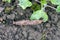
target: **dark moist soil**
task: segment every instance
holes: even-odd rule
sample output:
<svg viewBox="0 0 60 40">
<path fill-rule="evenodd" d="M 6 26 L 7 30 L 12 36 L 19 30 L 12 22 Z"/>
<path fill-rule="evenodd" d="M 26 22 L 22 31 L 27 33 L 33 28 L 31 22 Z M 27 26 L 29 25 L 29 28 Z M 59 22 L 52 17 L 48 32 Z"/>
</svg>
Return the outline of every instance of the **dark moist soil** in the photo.
<svg viewBox="0 0 60 40">
<path fill-rule="evenodd" d="M 29 19 L 30 15 L 31 17 L 32 11 L 30 8 L 28 8 L 25 10 L 24 10 L 21 8 L 16 6 L 17 2 L 17 0 L 16 1 L 16 2 L 13 0 L 14 1 L 10 4 L 6 3 L 2 3 L 0 0 L 0 7 L 5 7 L 14 5 L 15 6 L 14 10 L 10 11 L 10 13 L 8 14 L 4 12 L 4 10 L 0 13 L 0 17 L 2 17 L 4 19 L 3 22 L 0 22 L 0 40 L 60 40 L 60 14 L 59 14 L 54 10 L 51 8 L 47 7 L 46 10 L 47 13 L 49 17 L 49 20 L 47 22 L 39 24 L 39 25 L 23 26 L 13 25 L 12 22 L 14 21 L 25 20 Z M 53 6 L 53 5 L 49 3 L 48 5 L 49 5 Z M 13 4 L 12 5 L 12 3 L 13 3 Z M 55 7 L 56 6 L 54 6 L 54 7 Z"/>
</svg>

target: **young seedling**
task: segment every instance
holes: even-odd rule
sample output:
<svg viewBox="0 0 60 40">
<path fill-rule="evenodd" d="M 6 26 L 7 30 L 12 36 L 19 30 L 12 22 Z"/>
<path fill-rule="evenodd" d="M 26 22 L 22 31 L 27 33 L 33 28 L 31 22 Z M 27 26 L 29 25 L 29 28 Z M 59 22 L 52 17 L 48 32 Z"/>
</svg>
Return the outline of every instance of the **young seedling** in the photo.
<svg viewBox="0 0 60 40">
<path fill-rule="evenodd" d="M 49 21 L 48 20 L 48 16 L 44 9 L 45 9 L 45 6 L 43 6 L 47 4 L 46 0 L 41 0 L 41 9 L 33 12 L 33 13 L 30 18 L 32 20 L 40 20 L 38 19 L 43 18 L 43 22 Z"/>
<path fill-rule="evenodd" d="M 53 8 L 55 10 L 57 11 L 55 12 L 60 12 L 60 0 L 49 0 L 52 4 L 57 5 L 57 8 L 52 7 L 47 5 L 47 0 L 40 0 L 40 5 L 41 3 L 40 7 L 41 6 L 40 8 L 37 4 L 37 7 L 34 3 L 34 7 L 33 4 L 28 0 L 19 0 L 19 4 L 17 4 L 21 7 L 23 8 L 21 9 L 26 9 L 27 7 L 31 7 L 33 9 L 33 13 L 30 18 L 31 21 L 27 20 L 20 21 L 14 22 L 12 23 L 14 24 L 21 25 L 31 25 L 35 24 L 35 25 L 40 23 L 48 21 L 48 16 L 46 12 L 45 11 L 45 7 L 48 7 L 46 6 Z M 40 18 L 43 18 L 43 21 L 38 22 Z M 34 8 L 35 5 L 36 8 Z M 37 22 L 35 21 L 38 20 Z M 38 9 L 39 8 L 41 9 Z M 25 24 L 25 23 L 26 23 L 27 24 Z"/>
</svg>

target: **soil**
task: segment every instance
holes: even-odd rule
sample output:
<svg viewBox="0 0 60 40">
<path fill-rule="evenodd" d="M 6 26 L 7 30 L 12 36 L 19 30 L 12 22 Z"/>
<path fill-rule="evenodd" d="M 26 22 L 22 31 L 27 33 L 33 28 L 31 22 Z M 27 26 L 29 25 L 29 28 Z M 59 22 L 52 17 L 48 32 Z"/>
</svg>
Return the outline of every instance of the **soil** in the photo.
<svg viewBox="0 0 60 40">
<path fill-rule="evenodd" d="M 12 3 L 10 3 L 12 4 L 4 3 L 0 1 L 0 7 L 4 7 L 4 8 L 9 6 L 10 7 L 13 5 L 16 7 L 8 13 L 5 13 L 4 10 L 0 13 L 0 17 L 4 19 L 1 23 L 0 21 L 0 40 L 60 40 L 60 14 L 59 14 L 54 10 L 52 8 L 46 7 L 45 11 L 47 12 L 49 19 L 47 22 L 36 25 L 29 25 L 23 26 L 15 25 L 14 26 L 12 22 L 14 21 L 25 20 L 29 19 L 30 15 L 31 17 L 32 11 L 30 8 L 28 8 L 25 10 L 24 11 L 21 7 L 17 6 L 16 6 L 18 2 L 17 1 L 17 0 L 16 1 L 15 3 L 15 0 L 12 0 Z M 48 5 L 54 6 L 55 8 L 55 6 L 50 3 Z M 33 2 L 34 2 L 34 1 L 33 0 Z"/>
</svg>

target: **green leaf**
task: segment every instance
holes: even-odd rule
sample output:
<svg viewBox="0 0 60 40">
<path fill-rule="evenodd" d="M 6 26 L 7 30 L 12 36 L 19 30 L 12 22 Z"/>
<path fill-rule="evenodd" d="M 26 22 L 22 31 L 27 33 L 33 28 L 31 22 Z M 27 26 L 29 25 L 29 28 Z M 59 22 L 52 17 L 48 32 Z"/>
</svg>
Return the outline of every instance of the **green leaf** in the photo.
<svg viewBox="0 0 60 40">
<path fill-rule="evenodd" d="M 60 5 L 58 6 L 57 7 L 56 12 L 60 12 Z"/>
<path fill-rule="evenodd" d="M 44 12 L 43 16 L 42 17 L 44 22 L 48 21 L 48 17 L 47 13 Z"/>
<path fill-rule="evenodd" d="M 44 5 L 48 3 L 47 2 L 46 0 L 41 0 L 41 7 L 42 9 Z"/>
<path fill-rule="evenodd" d="M 23 9 L 27 9 L 26 8 L 31 6 L 33 4 L 28 0 L 19 0 L 19 4 L 18 5 L 22 7 Z"/>
<path fill-rule="evenodd" d="M 48 19 L 48 15 L 42 10 L 38 10 L 36 11 L 31 15 L 30 19 L 33 20 L 40 20 L 38 19 L 43 18 L 43 20 L 45 23 Z"/>
<path fill-rule="evenodd" d="M 60 0 L 50 0 L 52 4 L 56 5 L 60 5 Z"/>
<path fill-rule="evenodd" d="M 11 0 L 7 0 L 8 3 L 11 3 Z"/>
<path fill-rule="evenodd" d="M 11 0 L 3 0 L 1 1 L 11 3 Z"/>
</svg>

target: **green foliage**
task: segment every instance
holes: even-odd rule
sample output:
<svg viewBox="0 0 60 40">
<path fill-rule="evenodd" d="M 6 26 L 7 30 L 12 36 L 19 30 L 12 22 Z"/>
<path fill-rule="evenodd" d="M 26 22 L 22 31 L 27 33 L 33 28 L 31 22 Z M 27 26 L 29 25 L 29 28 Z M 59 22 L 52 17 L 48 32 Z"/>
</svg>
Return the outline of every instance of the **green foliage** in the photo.
<svg viewBox="0 0 60 40">
<path fill-rule="evenodd" d="M 56 9 L 56 12 L 60 12 L 60 0 L 50 0 L 52 4 L 57 5 L 58 5 Z"/>
<path fill-rule="evenodd" d="M 38 19 L 43 18 L 44 23 L 45 22 L 48 21 L 48 16 L 44 9 L 45 9 L 45 5 L 47 5 L 47 1 L 45 0 L 40 0 L 40 4 L 36 3 L 36 2 L 32 4 L 29 0 L 18 0 L 19 2 L 19 4 L 18 4 L 23 10 L 27 8 L 27 7 L 31 7 L 31 8 L 33 11 L 33 13 L 30 18 L 32 20 L 40 20 Z M 51 3 L 55 5 L 57 5 L 56 12 L 60 12 L 60 0 L 50 0 Z M 6 13 L 10 12 L 13 8 L 12 6 L 12 8 L 8 7 L 6 7 L 5 10 Z M 2 0 L 2 2 L 6 2 L 11 3 L 11 0 Z"/>
<path fill-rule="evenodd" d="M 46 0 L 41 0 L 41 7 L 42 9 L 44 5 L 48 3 L 47 2 Z"/>
<path fill-rule="evenodd" d="M 11 3 L 11 0 L 2 0 L 2 2 L 6 2 Z"/>
<path fill-rule="evenodd" d="M 60 0 L 50 0 L 52 4 L 56 5 L 60 5 Z"/>
<path fill-rule="evenodd" d="M 45 9 L 45 5 L 47 5 L 47 1 L 45 0 L 40 0 L 40 4 L 36 3 L 36 2 L 32 4 L 29 0 L 17 0 L 20 2 L 18 4 L 23 10 L 27 8 L 27 7 L 31 7 L 31 8 L 33 11 L 33 13 L 30 18 L 32 20 L 40 20 L 38 19 L 43 18 L 44 23 L 45 22 L 48 21 L 48 16 L 44 9 Z M 60 0 L 49 0 L 52 4 L 57 5 L 56 12 L 60 12 Z M 13 8 L 14 7 L 9 8 L 11 7 L 6 7 L 5 10 L 6 13 L 10 12 Z M 11 0 L 2 0 L 2 2 L 6 2 L 11 3 Z"/>
<path fill-rule="evenodd" d="M 43 18 L 44 23 L 45 22 L 48 21 L 48 16 L 46 12 L 44 11 L 45 7 L 46 4 L 47 6 L 47 1 L 45 0 L 40 0 L 41 5 L 40 5 L 37 3 L 32 4 L 29 0 L 19 0 L 19 4 L 17 4 L 23 8 L 23 9 L 27 9 L 26 8 L 31 6 L 31 9 L 34 11 L 30 18 L 32 20 L 40 20 L 38 19 Z M 51 3 L 55 5 L 58 5 L 56 9 L 57 12 L 60 12 L 60 5 L 59 7 L 60 3 L 60 0 L 50 0 Z"/>
<path fill-rule="evenodd" d="M 48 17 L 47 13 L 43 10 L 45 4 L 47 4 L 46 0 L 41 0 L 40 3 L 41 1 L 41 5 L 40 10 L 39 7 L 40 6 L 37 7 L 37 6 L 36 2 L 34 6 L 33 4 L 33 8 L 35 5 L 35 9 L 38 8 L 39 9 L 39 10 L 38 10 L 34 11 L 30 18 L 32 20 L 40 20 L 38 19 L 43 18 L 44 23 L 45 22 L 48 21 Z"/>
<path fill-rule="evenodd" d="M 27 9 L 26 8 L 31 6 L 33 4 L 28 0 L 19 0 L 19 4 L 18 5 L 22 7 L 23 9 Z"/>
<path fill-rule="evenodd" d="M 60 12 L 60 5 L 58 6 L 57 7 L 56 12 Z"/>
<path fill-rule="evenodd" d="M 34 11 L 40 10 L 41 8 L 39 4 L 35 2 L 35 3 L 32 4 L 31 9 Z"/>
<path fill-rule="evenodd" d="M 43 18 L 43 20 L 45 23 L 48 19 L 48 17 L 47 13 L 42 10 L 38 10 L 36 11 L 32 14 L 30 19 L 33 20 L 40 20 L 38 19 Z"/>
</svg>

